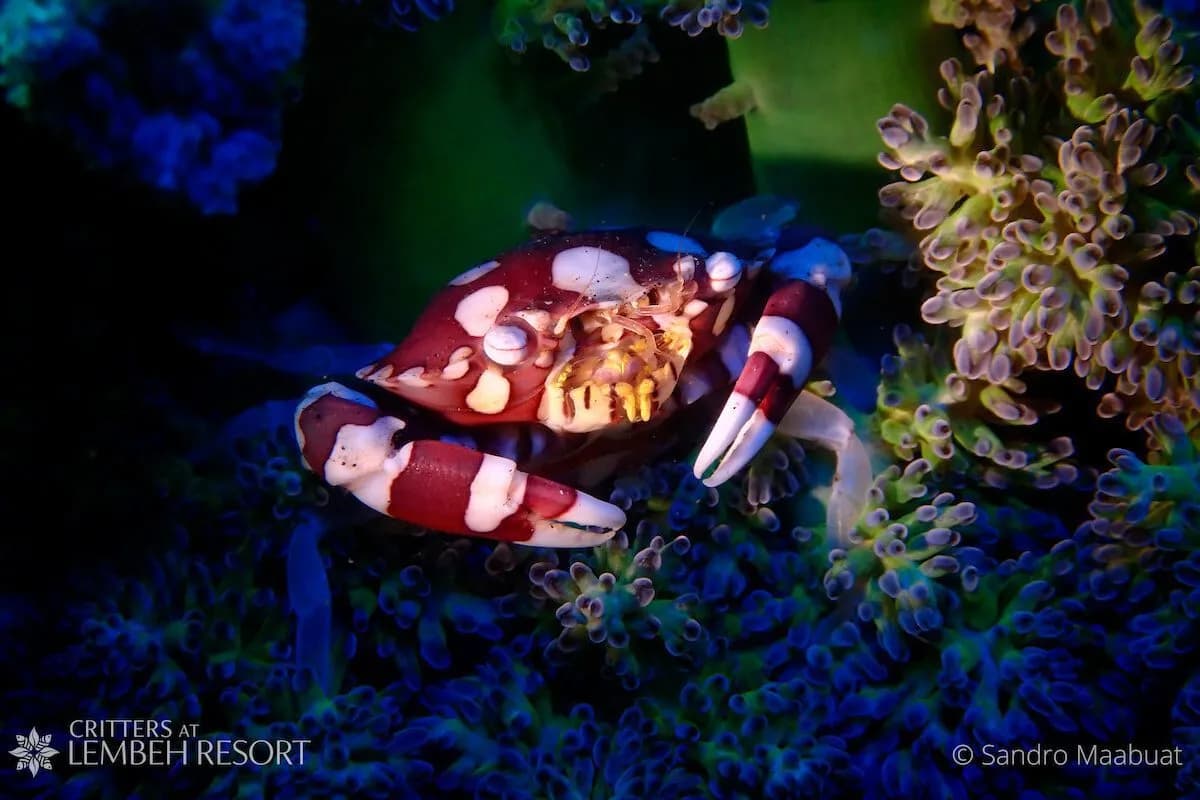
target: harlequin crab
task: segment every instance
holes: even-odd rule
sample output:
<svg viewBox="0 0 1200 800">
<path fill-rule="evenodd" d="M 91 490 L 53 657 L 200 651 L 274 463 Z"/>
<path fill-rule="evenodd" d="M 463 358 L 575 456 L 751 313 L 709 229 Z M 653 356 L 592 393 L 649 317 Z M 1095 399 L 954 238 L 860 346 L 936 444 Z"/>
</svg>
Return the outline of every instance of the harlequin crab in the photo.
<svg viewBox="0 0 1200 800">
<path fill-rule="evenodd" d="M 408 335 L 390 354 L 358 371 L 365 392 L 331 382 L 310 390 L 296 409 L 296 433 L 306 466 L 383 514 L 434 530 L 549 547 L 593 546 L 613 536 L 626 523 L 623 510 L 573 487 L 595 484 L 645 455 L 644 449 L 671 441 L 663 422 L 704 407 L 703 400 L 731 390 L 695 461 L 694 474 L 710 487 L 720 485 L 746 466 L 775 432 L 823 444 L 839 456 L 828 512 L 830 529 L 843 534 L 858 516 L 871 481 L 870 464 L 846 414 L 803 388 L 811 370 L 828 349 L 840 315 L 840 290 L 851 276 L 848 258 L 837 246 L 820 238 L 784 253 L 655 230 L 627 229 L 580 233 L 550 232 L 461 274 L 433 298 Z M 684 440 L 697 423 L 685 420 L 673 433 Z"/>
</svg>

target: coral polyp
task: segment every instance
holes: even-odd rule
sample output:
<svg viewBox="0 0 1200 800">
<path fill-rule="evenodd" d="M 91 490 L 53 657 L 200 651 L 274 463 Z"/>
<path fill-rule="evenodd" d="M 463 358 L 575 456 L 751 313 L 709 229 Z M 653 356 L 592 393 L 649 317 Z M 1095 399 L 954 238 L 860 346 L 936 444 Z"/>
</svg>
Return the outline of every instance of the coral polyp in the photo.
<svg viewBox="0 0 1200 800">
<path fill-rule="evenodd" d="M 898 352 L 884 356 L 874 421 L 882 438 L 903 462 L 919 458 L 943 473 L 971 474 L 992 487 L 1003 488 L 1015 481 L 1044 489 L 1075 482 L 1079 470 L 1069 460 L 1075 450 L 1072 441 L 1064 435 L 1044 442 L 1020 432 L 1038 421 L 1040 413 L 1024 400 L 1027 385 L 1014 375 L 999 383 L 969 378 L 954 369 L 945 347 L 936 346 L 906 326 L 898 326 L 893 337 Z M 1056 410 L 1056 406 L 1042 402 L 1042 413 Z"/>
<path fill-rule="evenodd" d="M 959 29 L 972 29 L 963 35 L 963 42 L 977 63 L 993 71 L 1001 64 L 1019 64 L 1021 47 L 1036 32 L 1036 22 L 1026 14 L 1037 0 L 931 0 L 929 5 L 932 18 L 935 22 L 952 25 Z"/>
<path fill-rule="evenodd" d="M 880 474 L 869 496 L 871 504 L 846 547 L 833 549 L 829 555 L 831 565 L 824 579 L 826 591 L 833 600 L 850 596 L 856 606 L 859 619 L 875 624 L 881 646 L 897 661 L 908 657 L 903 635 L 925 638 L 938 635 L 945 621 L 947 604 L 955 603 L 953 594 L 939 579 L 955 576 L 973 590 L 978 568 L 969 552 L 957 553 L 962 536 L 958 530 L 974 521 L 976 511 L 972 502 L 955 502 L 954 496 L 944 491 L 928 498 L 929 490 L 922 480 L 931 467 L 926 461 L 915 460 L 903 472 L 894 466 Z"/>
<path fill-rule="evenodd" d="M 532 0 L 502 0 L 495 5 L 494 22 L 500 42 L 516 52 L 525 52 L 530 43 L 540 43 L 542 47 L 556 54 L 575 71 L 588 71 L 592 66 L 593 57 L 589 47 L 595 34 L 606 34 L 619 29 L 628 29 L 632 34 L 625 41 L 638 40 L 649 16 L 653 15 L 694 37 L 711 30 L 725 37 L 739 37 L 746 25 L 763 27 L 767 24 L 769 0 L 655 0 L 623 2 L 619 0 Z M 619 44 L 613 52 L 619 62 L 628 60 Z"/>
</svg>

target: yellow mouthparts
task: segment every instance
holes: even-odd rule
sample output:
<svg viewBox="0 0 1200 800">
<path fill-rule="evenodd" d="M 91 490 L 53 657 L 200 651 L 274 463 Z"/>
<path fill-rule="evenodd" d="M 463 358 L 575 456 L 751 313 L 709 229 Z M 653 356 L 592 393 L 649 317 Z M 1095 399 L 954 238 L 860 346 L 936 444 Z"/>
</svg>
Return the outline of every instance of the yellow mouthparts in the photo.
<svg viewBox="0 0 1200 800">
<path fill-rule="evenodd" d="M 617 396 L 621 402 L 620 410 L 624 412 L 626 419 L 631 422 L 649 421 L 653 410 L 653 400 L 658 386 L 652 378 L 643 378 L 635 388 L 632 384 L 623 382 L 616 384 L 614 388 Z"/>
</svg>

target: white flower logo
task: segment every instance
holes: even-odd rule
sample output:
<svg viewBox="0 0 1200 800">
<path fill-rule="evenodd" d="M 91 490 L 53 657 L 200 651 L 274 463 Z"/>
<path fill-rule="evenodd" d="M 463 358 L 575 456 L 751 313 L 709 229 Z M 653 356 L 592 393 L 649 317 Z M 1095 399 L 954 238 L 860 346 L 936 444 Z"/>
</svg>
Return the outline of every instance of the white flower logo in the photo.
<svg viewBox="0 0 1200 800">
<path fill-rule="evenodd" d="M 18 747 L 8 752 L 18 758 L 17 770 L 29 769 L 31 775 L 36 776 L 41 769 L 52 770 L 51 758 L 60 752 L 50 746 L 52 735 L 40 736 L 36 728 L 32 728 L 28 736 L 16 735 Z"/>
</svg>

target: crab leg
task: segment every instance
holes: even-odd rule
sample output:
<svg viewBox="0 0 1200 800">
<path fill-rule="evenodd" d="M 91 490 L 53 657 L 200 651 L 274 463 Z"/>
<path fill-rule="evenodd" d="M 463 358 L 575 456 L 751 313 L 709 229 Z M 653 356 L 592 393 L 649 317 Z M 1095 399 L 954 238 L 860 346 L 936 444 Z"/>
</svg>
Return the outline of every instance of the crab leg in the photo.
<svg viewBox="0 0 1200 800">
<path fill-rule="evenodd" d="M 343 486 L 369 507 L 397 519 L 447 533 L 496 539 L 543 547 L 584 547 L 597 545 L 612 537 L 626 522 L 621 509 L 557 482 L 521 471 L 512 460 L 436 439 L 414 439 L 405 434 L 406 422 L 385 414 L 368 398 L 334 382 L 311 389 L 296 411 L 297 436 L 306 465 L 332 485 Z"/>
<path fill-rule="evenodd" d="M 780 433 L 817 444 L 835 453 L 837 460 L 831 493 L 827 506 L 827 529 L 835 541 L 844 544 L 849 543 L 849 536 L 866 506 L 868 493 L 873 483 L 873 473 L 868 453 L 860 439 L 855 435 L 853 423 L 847 414 L 828 401 L 806 390 L 793 403 L 778 425 Z"/>
</svg>

